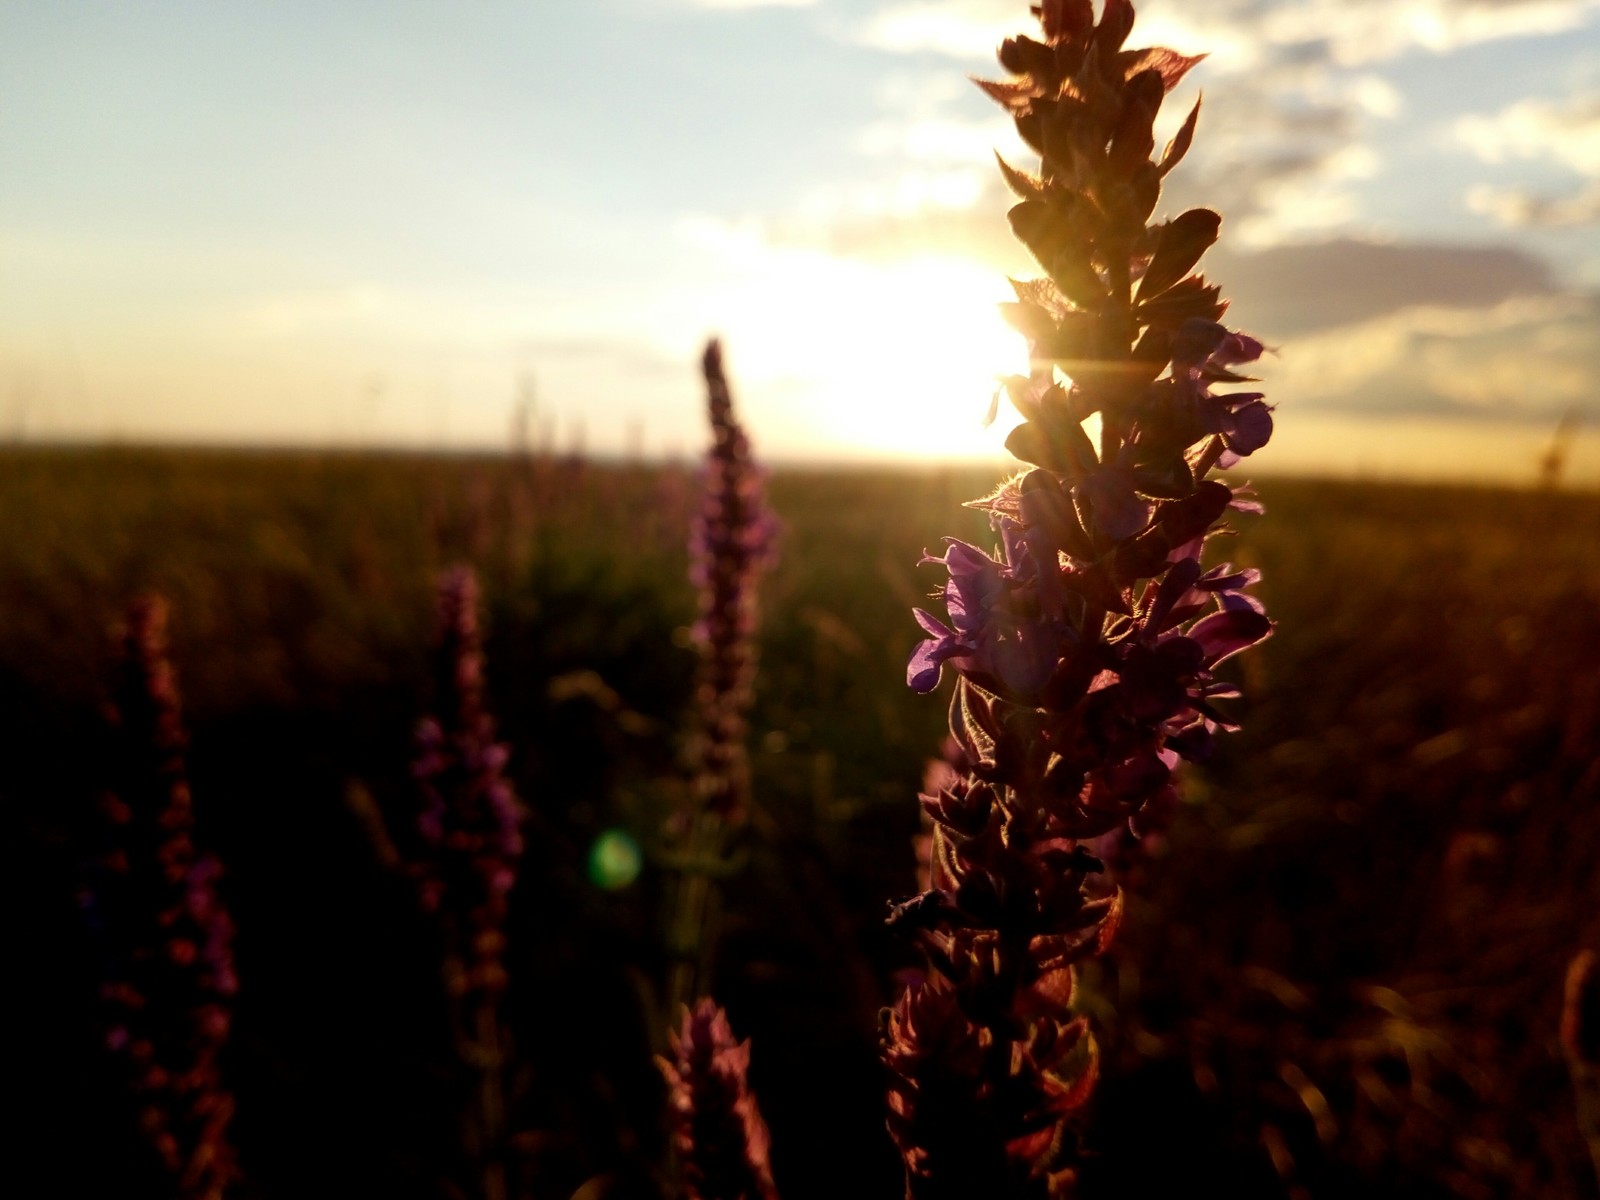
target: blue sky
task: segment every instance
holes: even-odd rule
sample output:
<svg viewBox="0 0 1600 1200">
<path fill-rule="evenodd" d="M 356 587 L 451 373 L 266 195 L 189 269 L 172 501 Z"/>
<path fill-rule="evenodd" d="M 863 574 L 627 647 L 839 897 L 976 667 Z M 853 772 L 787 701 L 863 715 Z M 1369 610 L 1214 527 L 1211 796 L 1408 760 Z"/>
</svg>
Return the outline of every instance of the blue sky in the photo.
<svg viewBox="0 0 1600 1200">
<path fill-rule="evenodd" d="M 517 398 L 533 396 L 535 436 L 601 451 L 696 452 L 705 439 L 693 363 L 707 333 L 723 333 L 757 448 L 778 459 L 995 455 L 1004 427 L 979 427 L 995 374 L 1016 368 L 1021 349 L 992 312 L 1027 262 L 1010 243 L 990 148 L 1025 159 L 1001 116 L 964 78 L 989 73 L 998 37 L 1029 27 L 1025 4 L 1002 0 L 825 0 L 787 4 L 694 0 L 181 3 L 12 0 L 0 8 L 0 437 L 504 446 Z M 1235 322 L 1282 346 L 1268 373 L 1281 435 L 1261 461 L 1300 470 L 1524 476 L 1562 413 L 1573 407 L 1588 425 L 1574 468 L 1600 472 L 1600 1 L 1574 0 L 1149 0 L 1133 37 L 1212 54 L 1169 101 L 1169 125 L 1204 91 L 1201 132 L 1163 207 L 1211 203 L 1228 219 L 1209 271 L 1235 296 Z"/>
</svg>

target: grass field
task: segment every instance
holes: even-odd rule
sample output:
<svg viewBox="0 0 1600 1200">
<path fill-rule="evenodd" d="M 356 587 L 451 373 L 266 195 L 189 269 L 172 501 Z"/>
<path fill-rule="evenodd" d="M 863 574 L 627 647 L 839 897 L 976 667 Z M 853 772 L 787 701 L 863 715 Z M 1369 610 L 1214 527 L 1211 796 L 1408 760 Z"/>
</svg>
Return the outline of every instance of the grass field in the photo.
<svg viewBox="0 0 1600 1200">
<path fill-rule="evenodd" d="M 247 1197 L 438 1196 L 454 1135 L 443 1087 L 448 1065 L 431 943 L 373 828 L 408 813 L 410 730 L 427 705 L 433 574 L 471 560 L 485 581 L 491 695 L 529 816 L 529 863 L 512 911 L 513 1024 L 527 1075 L 519 1108 L 532 1196 L 562 1198 L 604 1173 L 618 1195 L 646 1195 L 658 1150 L 662 873 L 647 853 L 678 789 L 694 660 L 684 542 L 696 484 L 686 470 L 560 462 L 199 452 L 14 450 L 0 457 L 0 718 L 8 735 L 0 791 L 7 873 L 19 889 L 8 925 L 21 1117 L 12 1136 L 26 1196 L 144 1195 L 138 1146 L 94 1038 L 93 976 L 74 896 L 98 787 L 101 711 L 119 611 L 134 592 L 153 587 L 169 597 L 201 839 L 225 860 L 241 987 L 230 1065 Z M 1595 1196 L 1556 1037 L 1562 973 L 1574 950 L 1600 942 L 1600 495 L 1274 480 L 1227 555 L 1259 568 L 1277 634 L 1243 664 L 1245 730 L 1188 783 L 1176 823 L 1136 869 L 1120 943 L 1091 973 L 1086 1001 L 1105 1046 L 1085 1194 L 1156 1195 L 1194 1187 L 1240 1196 Z M 942 736 L 944 705 L 904 687 L 912 607 L 937 579 L 915 559 L 947 533 L 978 539 L 982 524 L 958 503 L 989 488 L 991 471 L 780 472 L 770 491 L 786 530 L 768 582 L 751 746 L 759 812 L 721 906 L 718 996 L 754 1047 L 753 1079 L 774 1137 L 773 1165 L 786 1198 L 897 1196 L 900 1169 L 883 1132 L 876 1017 L 911 956 L 881 929 L 885 902 L 912 892 L 919 774 Z M 588 848 L 612 827 L 645 845 L 647 868 L 632 888 L 604 892 L 585 879 Z"/>
</svg>

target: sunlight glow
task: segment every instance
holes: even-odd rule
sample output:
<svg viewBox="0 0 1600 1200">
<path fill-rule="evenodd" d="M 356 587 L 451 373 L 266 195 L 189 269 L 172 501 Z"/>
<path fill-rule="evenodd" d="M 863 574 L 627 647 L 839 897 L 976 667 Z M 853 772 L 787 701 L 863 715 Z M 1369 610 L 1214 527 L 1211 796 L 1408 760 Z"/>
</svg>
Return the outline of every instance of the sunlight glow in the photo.
<svg viewBox="0 0 1600 1200">
<path fill-rule="evenodd" d="M 725 309 L 736 316 L 724 325 L 751 400 L 752 423 L 772 454 L 806 456 L 813 445 L 854 458 L 946 458 L 998 454 L 1009 423 L 1004 419 L 984 430 L 983 419 L 1000 376 L 1026 371 L 1026 344 L 1000 317 L 996 304 L 1011 297 L 1006 282 L 991 269 L 961 259 L 940 257 L 888 264 L 849 261 L 818 253 L 788 251 L 776 255 L 772 266 L 782 282 Z"/>
</svg>

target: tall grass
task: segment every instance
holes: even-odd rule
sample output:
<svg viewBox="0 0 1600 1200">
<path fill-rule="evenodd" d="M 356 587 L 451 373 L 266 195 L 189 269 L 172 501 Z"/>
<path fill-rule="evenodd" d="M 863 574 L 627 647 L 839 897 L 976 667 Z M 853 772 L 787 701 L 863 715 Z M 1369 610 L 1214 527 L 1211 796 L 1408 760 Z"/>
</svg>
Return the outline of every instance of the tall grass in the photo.
<svg viewBox="0 0 1600 1200">
<path fill-rule="evenodd" d="M 663 1091 L 635 982 L 661 973 L 659 869 L 615 893 L 590 884 L 581 867 L 595 837 L 625 827 L 646 843 L 665 815 L 695 669 L 683 534 L 693 496 L 617 553 L 613 532 L 642 497 L 663 508 L 680 475 L 591 464 L 576 487 L 541 483 L 519 464 L 481 460 L 29 451 L 7 454 L 0 475 L 0 707 L 10 737 L 1 788 L 10 873 L 30 907 L 8 930 L 26 1043 L 15 1076 L 25 1097 L 15 1170 L 50 1195 L 112 1194 L 138 1151 L 94 1029 L 92 965 L 73 897 L 98 785 L 92 757 L 119 596 L 158 584 L 172 597 L 172 658 L 184 685 L 199 838 L 225 860 L 241 981 L 227 1068 L 240 1105 L 232 1127 L 252 1195 L 430 1195 L 454 1152 L 454 1120 L 440 1088 L 455 1056 L 414 889 L 372 853 L 353 781 L 395 818 L 414 809 L 410 731 L 428 702 L 434 573 L 537 485 L 557 498 L 483 553 L 487 686 L 519 794 L 532 801 L 528 856 L 510 911 L 507 1015 L 534 1089 L 512 1119 L 536 1194 L 568 1195 L 596 1176 L 649 1193 Z M 1284 481 L 1261 488 L 1273 518 L 1244 526 L 1229 556 L 1262 569 L 1271 611 L 1305 633 L 1268 642 L 1247 674 L 1248 725 L 1185 789 L 1159 870 L 1133 879 L 1117 958 L 1084 991 L 1104 1043 L 1103 1078 L 1082 1181 L 1088 1196 L 1174 1187 L 1199 1172 L 1242 1195 L 1373 1194 L 1593 1195 L 1558 1035 L 1567 960 L 1599 939 L 1600 795 L 1596 747 L 1600 585 L 1591 560 L 1600 496 Z M 883 898 L 913 891 L 914 794 L 944 714 L 905 691 L 906 613 L 925 585 L 903 551 L 955 531 L 948 515 L 995 476 L 980 471 L 776 473 L 769 496 L 785 527 L 784 554 L 763 591 L 762 671 L 750 720 L 756 816 L 746 869 L 729 882 L 714 991 L 755 1046 L 752 1068 L 784 1194 L 893 1195 L 900 1169 L 882 1129 L 875 1019 L 909 961 L 881 928 Z M 1324 1141 L 1309 1080 L 1336 1122 Z M 1163 1128 L 1171 1155 L 1149 1153 L 1150 1124 Z"/>
</svg>

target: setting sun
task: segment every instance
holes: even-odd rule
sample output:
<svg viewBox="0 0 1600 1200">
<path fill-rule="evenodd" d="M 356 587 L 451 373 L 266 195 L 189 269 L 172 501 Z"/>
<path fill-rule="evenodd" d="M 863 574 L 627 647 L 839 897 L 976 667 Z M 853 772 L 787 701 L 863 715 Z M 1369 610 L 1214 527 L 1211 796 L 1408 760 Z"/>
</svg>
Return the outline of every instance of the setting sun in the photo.
<svg viewBox="0 0 1600 1200">
<path fill-rule="evenodd" d="M 999 316 L 997 304 L 1011 297 L 1004 280 L 985 267 L 955 258 L 928 258 L 897 264 L 855 263 L 797 251 L 776 259 L 776 282 L 730 307 L 724 329 L 749 393 L 767 400 L 756 404 L 755 428 L 779 454 L 806 443 L 849 458 L 942 459 L 972 455 L 981 443 L 998 454 L 1008 422 L 1005 414 L 986 432 L 982 421 L 1000 376 L 1026 371 L 1026 344 Z"/>
</svg>

